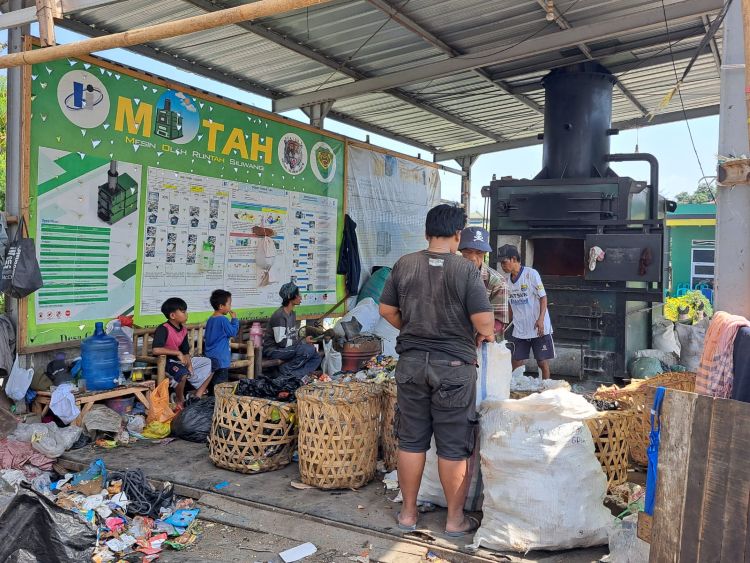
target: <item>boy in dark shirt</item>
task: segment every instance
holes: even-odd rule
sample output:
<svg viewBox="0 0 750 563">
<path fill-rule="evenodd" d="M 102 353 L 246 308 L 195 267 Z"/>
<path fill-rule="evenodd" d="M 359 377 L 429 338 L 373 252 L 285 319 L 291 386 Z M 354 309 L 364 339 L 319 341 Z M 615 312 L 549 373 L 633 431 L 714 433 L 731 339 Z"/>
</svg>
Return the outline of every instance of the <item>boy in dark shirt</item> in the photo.
<svg viewBox="0 0 750 563">
<path fill-rule="evenodd" d="M 217 383 L 227 382 L 231 358 L 230 339 L 237 336 L 239 328 L 239 321 L 236 314 L 232 309 L 232 296 L 230 292 L 218 289 L 214 291 L 209 299 L 214 311 L 213 315 L 207 320 L 205 330 L 205 342 L 204 353 L 211 360 L 213 373 L 210 385 L 211 391 Z M 227 319 L 226 315 L 231 316 L 231 321 Z"/>
<path fill-rule="evenodd" d="M 189 354 L 190 348 L 185 324 L 188 318 L 186 302 L 179 298 L 174 297 L 166 300 L 161 307 L 162 312 L 168 320 L 155 330 L 152 345 L 152 353 L 156 356 L 167 355 L 166 373 L 170 380 L 170 386 L 175 388 L 177 408 L 181 408 L 184 404 L 184 392 L 187 380 L 196 389 L 195 396 L 200 398 L 206 391 L 211 379 L 211 362 L 209 358 L 199 357 L 191 358 Z"/>
</svg>

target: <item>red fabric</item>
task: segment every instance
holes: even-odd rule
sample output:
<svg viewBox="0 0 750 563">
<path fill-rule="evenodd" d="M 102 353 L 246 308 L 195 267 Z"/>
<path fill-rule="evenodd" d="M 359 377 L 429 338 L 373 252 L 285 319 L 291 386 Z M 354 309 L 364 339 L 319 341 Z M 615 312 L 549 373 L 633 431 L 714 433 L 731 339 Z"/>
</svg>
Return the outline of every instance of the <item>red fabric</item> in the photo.
<svg viewBox="0 0 750 563">
<path fill-rule="evenodd" d="M 14 469 L 21 470 L 26 464 L 30 464 L 44 470 L 51 470 L 54 460 L 45 456 L 33 449 L 30 443 L 22 442 L 9 439 L 0 439 L 0 469 Z"/>
<path fill-rule="evenodd" d="M 163 324 L 167 331 L 167 338 L 164 347 L 171 350 L 180 350 L 180 348 L 187 335 L 187 328 L 183 325 L 179 331 L 169 322 Z"/>
</svg>

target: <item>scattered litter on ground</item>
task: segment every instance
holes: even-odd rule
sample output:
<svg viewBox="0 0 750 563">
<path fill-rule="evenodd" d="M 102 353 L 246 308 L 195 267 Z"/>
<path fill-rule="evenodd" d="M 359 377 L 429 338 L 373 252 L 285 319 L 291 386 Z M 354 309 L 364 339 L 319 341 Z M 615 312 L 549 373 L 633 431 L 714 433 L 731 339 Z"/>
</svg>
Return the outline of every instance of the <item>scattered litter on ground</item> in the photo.
<svg viewBox="0 0 750 563">
<path fill-rule="evenodd" d="M 397 470 L 395 470 L 386 474 L 383 478 L 383 482 L 386 486 L 386 490 L 390 491 L 393 490 L 398 490 L 399 486 Z"/>
<path fill-rule="evenodd" d="M 214 485 L 214 489 L 216 490 L 220 490 L 229 486 L 230 483 L 228 481 L 224 481 Z"/>
<path fill-rule="evenodd" d="M 198 512 L 193 499 L 177 499 L 169 482 L 159 489 L 150 484 L 140 469 L 121 472 L 108 472 L 102 460 L 96 460 L 84 471 L 62 476 L 53 472 L 41 472 L 32 479 L 21 470 L 7 470 L 0 473 L 0 496 L 7 506 L 0 510 L 0 561 L 16 560 L 21 552 L 33 555 L 37 561 L 53 561 L 67 562 L 92 561 L 96 563 L 115 561 L 149 562 L 155 560 L 164 549 L 183 550 L 194 544 L 202 532 L 197 521 Z M 38 542 L 40 536 L 50 541 Z"/>
<path fill-rule="evenodd" d="M 316 546 L 308 542 L 280 553 L 279 555 L 285 563 L 291 563 L 297 561 L 314 554 L 317 552 Z"/>
<path fill-rule="evenodd" d="M 316 489 L 316 487 L 297 481 L 291 481 L 290 486 L 295 489 L 299 490 L 303 490 Z"/>
</svg>

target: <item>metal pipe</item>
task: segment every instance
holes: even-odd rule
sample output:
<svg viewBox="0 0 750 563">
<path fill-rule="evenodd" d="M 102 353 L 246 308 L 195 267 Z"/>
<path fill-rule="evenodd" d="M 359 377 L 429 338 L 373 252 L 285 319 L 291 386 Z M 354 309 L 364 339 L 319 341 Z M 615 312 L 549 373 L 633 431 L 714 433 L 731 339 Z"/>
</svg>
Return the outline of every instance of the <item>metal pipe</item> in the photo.
<svg viewBox="0 0 750 563">
<path fill-rule="evenodd" d="M 110 168 L 108 172 L 108 188 L 111 193 L 115 193 L 117 189 L 117 181 L 119 175 L 117 169 L 117 161 L 113 160 L 110 163 Z"/>
<path fill-rule="evenodd" d="M 650 187 L 651 209 L 651 218 L 658 221 L 658 214 L 659 192 L 658 185 L 659 167 L 658 160 L 652 154 L 646 153 L 620 153 L 606 155 L 605 159 L 610 162 L 634 162 L 641 161 L 648 162 L 650 166 Z"/>
</svg>

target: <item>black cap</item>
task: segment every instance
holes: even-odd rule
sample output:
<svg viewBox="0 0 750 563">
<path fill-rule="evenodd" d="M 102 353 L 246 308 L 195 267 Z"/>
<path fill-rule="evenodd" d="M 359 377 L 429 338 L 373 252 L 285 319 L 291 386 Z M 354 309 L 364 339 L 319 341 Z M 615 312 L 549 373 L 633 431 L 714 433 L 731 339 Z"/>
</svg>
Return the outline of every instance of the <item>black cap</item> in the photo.
<svg viewBox="0 0 750 563">
<path fill-rule="evenodd" d="M 514 258 L 520 262 L 521 257 L 519 252 L 516 246 L 508 244 L 499 247 L 497 253 L 497 257 L 498 261 L 501 261 Z"/>
</svg>

